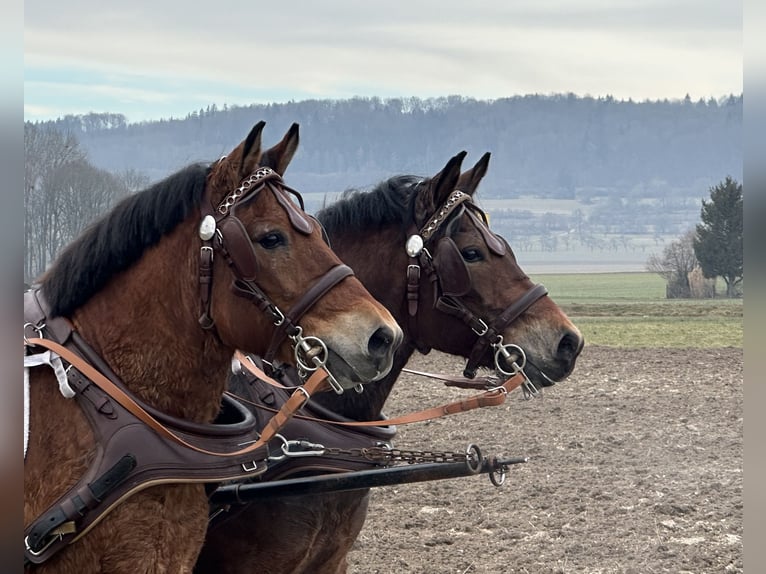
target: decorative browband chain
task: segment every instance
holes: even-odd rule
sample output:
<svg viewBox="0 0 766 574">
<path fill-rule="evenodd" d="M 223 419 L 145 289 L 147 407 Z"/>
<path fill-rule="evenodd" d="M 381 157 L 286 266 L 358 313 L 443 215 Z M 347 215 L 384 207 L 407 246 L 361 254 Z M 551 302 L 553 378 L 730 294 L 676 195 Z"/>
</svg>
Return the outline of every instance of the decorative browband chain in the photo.
<svg viewBox="0 0 766 574">
<path fill-rule="evenodd" d="M 229 194 L 219 205 L 217 209 L 220 214 L 226 215 L 231 207 L 242 196 L 247 194 L 251 189 L 264 180 L 276 177 L 281 177 L 275 171 L 267 167 L 260 167 L 244 180 L 240 186 Z"/>
<path fill-rule="evenodd" d="M 445 203 L 442 207 L 427 224 L 421 229 L 419 234 L 426 243 L 431 236 L 460 204 L 471 199 L 471 196 L 459 190 L 455 190 L 450 195 Z"/>
</svg>

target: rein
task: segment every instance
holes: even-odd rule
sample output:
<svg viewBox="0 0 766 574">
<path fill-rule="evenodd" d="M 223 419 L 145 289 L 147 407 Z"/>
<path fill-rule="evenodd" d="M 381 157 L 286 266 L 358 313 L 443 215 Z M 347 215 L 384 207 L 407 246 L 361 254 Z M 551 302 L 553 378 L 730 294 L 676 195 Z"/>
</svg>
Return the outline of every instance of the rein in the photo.
<svg viewBox="0 0 766 574">
<path fill-rule="evenodd" d="M 293 415 L 297 418 L 346 427 L 360 427 L 390 425 L 402 425 L 432 420 L 446 416 L 470 411 L 475 409 L 500 405 L 504 403 L 508 394 L 520 386 L 524 385 L 528 379 L 521 369 L 504 382 L 490 388 L 482 393 L 445 404 L 428 408 L 394 418 L 390 418 L 371 421 L 340 421 L 325 419 L 298 414 Z M 276 387 L 286 389 L 290 388 L 270 377 L 246 356 L 237 350 L 235 355 L 244 369 L 265 382 Z M 266 410 L 272 410 L 263 405 L 246 399 L 240 396 L 226 391 L 229 395 L 241 401 Z"/>
</svg>

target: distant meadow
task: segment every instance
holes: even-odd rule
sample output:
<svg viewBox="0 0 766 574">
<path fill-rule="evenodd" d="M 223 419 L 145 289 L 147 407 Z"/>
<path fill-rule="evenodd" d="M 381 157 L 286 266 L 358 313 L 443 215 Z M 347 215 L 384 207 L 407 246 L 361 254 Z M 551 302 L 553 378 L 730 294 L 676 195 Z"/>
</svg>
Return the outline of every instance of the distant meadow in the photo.
<svg viewBox="0 0 766 574">
<path fill-rule="evenodd" d="M 645 347 L 698 348 L 743 347 L 743 299 L 665 299 L 665 282 L 657 275 L 646 272 L 639 273 L 532 274 L 533 280 L 543 283 L 548 289 L 550 295 L 567 313 L 584 335 L 586 344 L 619 347 Z M 725 292 L 723 285 L 718 283 L 718 293 Z"/>
</svg>

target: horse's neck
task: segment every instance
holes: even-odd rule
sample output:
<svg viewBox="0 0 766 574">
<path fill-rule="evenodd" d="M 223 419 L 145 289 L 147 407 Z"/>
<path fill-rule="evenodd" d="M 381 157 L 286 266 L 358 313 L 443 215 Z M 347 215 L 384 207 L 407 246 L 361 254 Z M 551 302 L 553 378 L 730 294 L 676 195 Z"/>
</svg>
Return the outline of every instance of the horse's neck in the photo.
<svg viewBox="0 0 766 574">
<path fill-rule="evenodd" d="M 330 242 L 333 249 L 343 262 L 352 268 L 356 276 L 370 293 L 389 311 L 405 332 L 405 340 L 408 324 L 407 315 L 406 283 L 409 260 L 404 249 L 405 238 L 399 226 L 390 226 L 386 228 L 367 232 L 360 238 L 360 232 L 346 233 L 342 231 L 331 234 Z"/>
<path fill-rule="evenodd" d="M 168 414 L 196 422 L 210 422 L 218 411 L 233 350 L 225 348 L 212 333 L 203 330 L 197 322 L 196 286 L 184 284 L 185 279 L 170 279 L 158 272 L 156 263 L 140 261 L 135 267 L 111 283 L 74 313 L 72 318 L 77 330 L 119 377 L 128 389 L 148 404 Z"/>
</svg>

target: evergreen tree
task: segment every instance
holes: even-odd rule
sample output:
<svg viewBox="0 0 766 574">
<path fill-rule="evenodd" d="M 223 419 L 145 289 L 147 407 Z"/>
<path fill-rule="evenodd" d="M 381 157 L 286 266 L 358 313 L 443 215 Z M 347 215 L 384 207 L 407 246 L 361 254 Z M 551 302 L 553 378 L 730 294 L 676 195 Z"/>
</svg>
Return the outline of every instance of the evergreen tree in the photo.
<svg viewBox="0 0 766 574">
<path fill-rule="evenodd" d="M 725 180 L 710 189 L 710 201 L 702 200 L 701 217 L 702 222 L 695 227 L 697 235 L 694 241 L 694 250 L 705 277 L 722 277 L 726 284 L 726 297 L 737 296 L 743 277 L 743 186 L 728 175 Z"/>
</svg>

